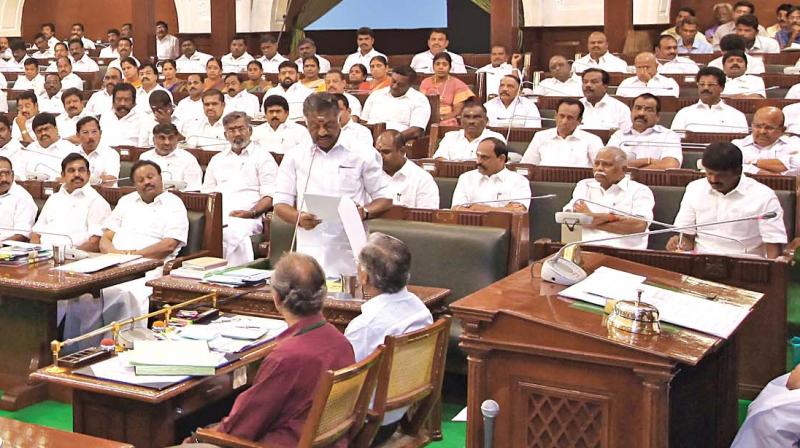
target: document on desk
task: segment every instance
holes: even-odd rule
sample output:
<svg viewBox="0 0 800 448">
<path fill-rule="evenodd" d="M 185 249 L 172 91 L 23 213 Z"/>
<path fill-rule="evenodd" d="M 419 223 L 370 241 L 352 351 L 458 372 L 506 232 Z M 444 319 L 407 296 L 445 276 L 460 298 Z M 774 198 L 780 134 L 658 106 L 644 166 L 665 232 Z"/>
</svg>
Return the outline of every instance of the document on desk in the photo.
<svg viewBox="0 0 800 448">
<path fill-rule="evenodd" d="M 166 388 L 173 384 L 186 380 L 190 376 L 152 376 L 136 375 L 134 366 L 129 363 L 127 356 L 128 352 L 123 352 L 118 355 L 75 371 L 75 373 L 122 383 L 130 384 L 160 389 Z"/>
<path fill-rule="evenodd" d="M 620 300 L 636 300 L 638 288 L 642 290 L 642 301 L 651 304 L 658 309 L 662 321 L 727 339 L 749 313 L 750 309 L 706 299 L 694 295 L 673 291 L 644 283 L 645 277 L 601 266 L 584 280 L 561 291 L 559 295 L 604 306 L 607 299 Z"/>
<path fill-rule="evenodd" d="M 53 268 L 56 270 L 68 272 L 82 273 L 87 274 L 96 272 L 107 268 L 125 263 L 142 258 L 141 255 L 136 255 L 116 254 L 111 253 L 89 258 L 88 258 Z"/>
</svg>

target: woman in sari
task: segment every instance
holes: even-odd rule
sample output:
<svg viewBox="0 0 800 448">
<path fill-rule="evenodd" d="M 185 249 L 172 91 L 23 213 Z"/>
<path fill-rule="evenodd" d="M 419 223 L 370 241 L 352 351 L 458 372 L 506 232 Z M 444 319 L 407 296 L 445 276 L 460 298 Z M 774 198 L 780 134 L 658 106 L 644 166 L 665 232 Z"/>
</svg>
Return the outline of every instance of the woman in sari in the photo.
<svg viewBox="0 0 800 448">
<path fill-rule="evenodd" d="M 355 64 L 349 69 L 348 77 L 347 90 L 360 90 L 361 84 L 367 81 L 367 70 L 365 66 L 361 64 Z"/>
<path fill-rule="evenodd" d="M 367 92 L 371 93 L 377 90 L 385 87 L 389 87 L 391 83 L 391 79 L 388 74 L 388 60 L 383 56 L 374 56 L 370 61 L 370 70 L 372 77 L 371 81 L 362 82 L 359 86 L 359 91 Z"/>
<path fill-rule="evenodd" d="M 448 53 L 442 52 L 433 57 L 433 65 L 434 75 L 428 78 L 424 79 L 420 85 L 420 91 L 427 95 L 438 95 L 440 104 L 439 108 L 440 118 L 440 124 L 444 126 L 458 126 L 458 122 L 457 118 L 460 114 L 464 102 L 475 95 L 463 81 L 450 75 L 452 60 Z"/>
<path fill-rule="evenodd" d="M 315 56 L 310 56 L 303 58 L 303 75 L 302 84 L 306 87 L 313 90 L 318 93 L 326 91 L 325 80 L 319 77 L 319 59 Z"/>
<path fill-rule="evenodd" d="M 175 61 L 168 59 L 161 64 L 161 72 L 164 77 L 162 84 L 162 86 L 172 94 L 179 92 L 185 91 L 185 81 L 177 78 L 177 70 Z"/>
<path fill-rule="evenodd" d="M 272 83 L 264 79 L 263 74 L 263 68 L 262 63 L 256 60 L 251 60 L 247 66 L 247 79 L 242 85 L 245 90 L 250 93 L 260 93 L 265 92 L 272 87 Z"/>
<path fill-rule="evenodd" d="M 226 90 L 224 80 L 222 76 L 222 63 L 219 58 L 213 57 L 206 62 L 206 78 L 204 82 L 204 91 L 212 89 L 216 89 L 224 92 Z"/>
</svg>

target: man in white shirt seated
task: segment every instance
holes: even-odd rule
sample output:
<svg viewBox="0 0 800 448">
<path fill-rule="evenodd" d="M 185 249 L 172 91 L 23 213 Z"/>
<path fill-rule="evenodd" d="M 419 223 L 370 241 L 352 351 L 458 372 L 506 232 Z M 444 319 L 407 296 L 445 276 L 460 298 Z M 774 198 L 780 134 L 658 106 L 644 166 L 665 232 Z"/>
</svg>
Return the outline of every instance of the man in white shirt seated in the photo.
<svg viewBox="0 0 800 448">
<path fill-rule="evenodd" d="M 26 60 L 24 65 L 25 71 L 23 75 L 19 75 L 13 85 L 12 90 L 17 90 L 21 91 L 28 90 L 33 90 L 37 95 L 41 95 L 44 91 L 44 77 L 39 72 L 38 60 L 31 58 Z"/>
<path fill-rule="evenodd" d="M 440 204 L 439 189 L 431 174 L 406 157 L 406 147 L 402 142 L 397 130 L 386 130 L 377 137 L 375 146 L 381 157 L 384 175 L 388 183 L 394 205 L 412 208 L 439 209 Z"/>
<path fill-rule="evenodd" d="M 343 72 L 337 69 L 331 69 L 325 74 L 324 78 L 327 92 L 335 94 L 342 94 L 346 97 L 351 114 L 354 118 L 357 121 L 361 114 L 362 108 L 361 102 L 356 97 L 344 91 L 347 85 L 345 76 Z"/>
<path fill-rule="evenodd" d="M 573 98 L 564 98 L 558 102 L 555 115 L 556 127 L 537 132 L 525 152 L 521 162 L 545 166 L 558 166 L 591 167 L 596 154 L 603 145 L 602 141 L 598 136 L 579 129 L 584 109 L 583 103 Z"/>
<path fill-rule="evenodd" d="M 723 48 L 721 48 L 721 40 L 727 36 L 736 33 L 736 21 L 740 18 L 747 15 L 756 15 L 755 6 L 752 2 L 745 0 L 738 0 L 733 7 L 733 20 L 718 26 L 714 34 L 712 41 L 715 51 L 727 51 Z M 757 25 L 759 35 L 769 37 L 764 27 L 760 25 Z"/>
<path fill-rule="evenodd" d="M 179 132 L 179 141 L 184 139 L 182 132 L 186 126 L 174 113 L 174 108 L 171 98 L 166 91 L 161 90 L 152 92 L 149 98 L 147 104 L 151 112 L 143 118 L 140 129 L 139 146 L 146 147 L 153 146 L 154 142 L 153 128 L 159 124 L 173 124 Z"/>
<path fill-rule="evenodd" d="M 374 147 L 374 140 L 370 129 L 352 119 L 352 113 L 349 104 L 348 98 L 341 93 L 333 93 L 340 108 L 339 121 L 341 129 L 340 138 L 340 143 L 346 146 L 354 148 L 360 147 L 376 158 L 379 156 Z"/>
<path fill-rule="evenodd" d="M 138 160 L 132 167 L 131 176 L 137 191 L 122 196 L 103 226 L 103 234 L 100 241 L 100 252 L 139 255 L 147 258 L 169 260 L 175 257 L 183 246 L 187 244 L 189 225 L 187 211 L 181 199 L 168 191 L 164 191 L 160 167 L 152 161 Z M 146 286 L 147 282 L 163 275 L 160 267 L 146 273 L 145 277 L 103 289 L 101 293 L 103 298 L 102 322 L 118 321 L 147 313 L 149 309 L 149 297 L 152 293 L 152 288 Z M 91 321 L 84 325 L 93 325 Z"/>
<path fill-rule="evenodd" d="M 270 33 L 267 33 L 262 36 L 260 43 L 260 48 L 262 56 L 257 59 L 262 65 L 263 73 L 278 73 L 280 63 L 289 60 L 278 53 L 278 42 L 275 36 Z"/>
<path fill-rule="evenodd" d="M 744 52 L 737 50 L 732 50 L 725 53 L 723 57 L 723 70 L 726 76 L 725 88 L 721 94 L 726 97 L 745 98 L 766 98 L 766 92 L 763 79 L 759 76 L 746 74 L 747 60 Z"/>
<path fill-rule="evenodd" d="M 622 149 L 626 155 L 626 165 L 635 168 L 660 170 L 680 167 L 683 159 L 681 144 L 681 138 L 677 133 L 658 124 L 661 108 L 661 102 L 659 98 L 649 93 L 645 93 L 634 99 L 632 111 L 632 127 L 626 130 L 619 130 L 612 135 L 608 142 L 608 146 Z"/>
<path fill-rule="evenodd" d="M 527 178 L 505 167 L 508 160 L 509 149 L 504 142 L 495 138 L 489 138 L 481 142 L 478 146 L 476 157 L 476 170 L 469 171 L 460 175 L 453 195 L 451 208 L 456 210 L 489 211 L 501 209 L 517 212 L 526 212 L 530 204 L 531 188 Z"/>
<path fill-rule="evenodd" d="M 137 146 L 139 142 L 139 137 L 141 133 L 141 124 L 144 117 L 136 110 L 136 90 L 131 84 L 120 82 L 114 86 L 112 93 L 112 102 L 113 112 L 103 114 L 100 120 L 100 127 L 104 129 L 103 138 L 103 143 L 111 147 L 123 145 Z"/>
<path fill-rule="evenodd" d="M 573 64 L 563 56 L 559 55 L 550 57 L 549 64 L 550 77 L 540 81 L 539 85 L 543 91 L 543 96 L 571 96 L 578 97 L 582 96 L 582 82 L 580 76 L 572 72 Z"/>
<path fill-rule="evenodd" d="M 732 443 L 731 448 L 748 448 L 752 447 L 767 448 L 775 448 L 795 446 L 800 438 L 800 428 L 798 428 L 796 416 L 799 411 L 800 395 L 797 391 L 800 387 L 800 365 L 796 365 L 791 372 L 775 378 L 766 385 L 752 403 L 748 406 L 747 415 Z"/>
<path fill-rule="evenodd" d="M 8 37 L 0 37 L 0 59 L 4 62 L 12 58 L 9 41 Z"/>
<path fill-rule="evenodd" d="M 71 29 L 71 36 L 75 36 L 77 38 L 81 40 L 85 48 L 94 50 L 96 47 L 93 41 L 85 36 L 85 31 L 83 23 L 73 23 Z"/>
<path fill-rule="evenodd" d="M 60 138 L 56 124 L 55 115 L 45 112 L 37 115 L 33 120 L 33 129 L 37 140 L 26 147 L 25 168 L 26 177 L 41 180 L 57 180 L 61 172 L 61 161 L 70 153 L 78 152 L 78 147 L 71 143 Z"/>
<path fill-rule="evenodd" d="M 174 59 L 178 57 L 180 53 L 179 43 L 178 38 L 170 34 L 169 33 L 167 22 L 162 21 L 156 21 L 156 56 L 158 60 Z"/>
<path fill-rule="evenodd" d="M 733 256 L 743 254 L 774 259 L 782 253 L 782 245 L 788 241 L 783 219 L 783 211 L 775 193 L 772 189 L 743 174 L 742 169 L 743 160 L 741 151 L 733 143 L 712 143 L 703 151 L 702 162 L 707 177 L 690 182 L 687 186 L 674 225 L 680 227 L 762 215 L 768 213 L 776 213 L 776 217 L 768 219 L 760 218 L 740 222 L 707 226 L 696 230 L 683 230 L 681 234 L 671 237 L 665 249 L 672 251 L 696 251 L 702 253 L 715 253 Z"/>
<path fill-rule="evenodd" d="M 408 291 L 407 287 L 410 277 L 412 255 L 407 245 L 400 240 L 378 232 L 371 234 L 358 256 L 358 282 L 362 286 L 365 297 L 370 297 L 361 306 L 361 313 L 349 323 L 345 330 L 344 335 L 352 344 L 356 362 L 363 360 L 382 344 L 387 336 L 401 336 L 424 328 L 433 323 L 433 318 L 431 313 L 419 297 Z M 408 408 L 400 408 L 386 412 L 379 428 L 372 442 L 372 446 L 378 446 L 391 438 Z"/>
<path fill-rule="evenodd" d="M 754 174 L 769 174 L 796 175 L 800 164 L 800 159 L 798 153 L 798 145 L 796 141 L 785 135 L 784 114 L 778 107 L 762 107 L 754 114 L 752 122 L 752 134 L 744 138 L 731 141 L 742 151 L 743 163 L 743 172 Z"/>
<path fill-rule="evenodd" d="M 118 83 L 122 81 L 122 75 L 120 70 L 113 68 L 108 68 L 105 73 L 103 79 L 103 88 L 92 94 L 87 103 L 85 110 L 87 115 L 100 116 L 107 113 L 113 113 L 113 109 L 112 104 L 113 100 L 112 95 L 114 87 Z"/>
<path fill-rule="evenodd" d="M 218 192 L 223 193 L 223 247 L 224 257 L 231 266 L 240 265 L 254 260 L 251 237 L 263 231 L 262 215 L 271 209 L 278 166 L 271 154 L 257 147 L 251 141 L 252 130 L 249 117 L 241 112 L 231 112 L 223 118 L 225 137 L 231 145 L 212 158 L 206 170 L 202 189 L 203 193 Z"/>
<path fill-rule="evenodd" d="M 388 129 L 395 129 L 401 132 L 401 137 L 405 142 L 421 137 L 428 124 L 431 114 L 430 102 L 426 96 L 412 87 L 416 79 L 416 73 L 410 66 L 399 66 L 392 69 L 390 86 L 375 91 L 370 94 L 365 103 L 362 112 L 361 120 L 369 124 L 384 123 Z"/>
<path fill-rule="evenodd" d="M 21 39 L 14 39 L 11 43 L 12 58 L 2 65 L 2 71 L 13 72 L 24 72 L 24 61 L 30 57 L 27 54 L 26 44 Z"/>
<path fill-rule="evenodd" d="M 120 64 L 122 60 L 129 57 L 136 61 L 138 66 L 139 62 L 132 54 L 132 42 L 130 38 L 124 37 L 120 37 L 117 46 L 118 58 L 108 63 L 108 68 L 116 68 L 121 70 Z"/>
<path fill-rule="evenodd" d="M 648 229 L 648 221 L 653 219 L 653 210 L 655 205 L 653 193 L 648 187 L 631 179 L 625 174 L 626 160 L 626 153 L 617 147 L 606 147 L 599 151 L 594 161 L 593 170 L 593 178 L 579 181 L 576 185 L 570 202 L 564 206 L 564 211 L 572 211 L 588 215 L 592 218 L 591 223 L 582 226 L 582 239 L 587 240 L 599 239 L 643 232 Z M 595 243 L 595 244 L 628 249 L 647 249 L 648 236 L 636 236 Z M 608 207 L 639 216 L 638 219 L 622 215 Z M 594 204 L 586 201 L 596 202 L 603 205 Z"/>
<path fill-rule="evenodd" d="M 610 81 L 610 76 L 606 71 L 594 68 L 589 68 L 582 73 L 582 85 L 584 97 L 579 100 L 584 106 L 583 120 L 581 125 L 581 129 L 628 129 L 631 125 L 630 110 L 626 104 L 610 96 L 607 92 Z"/>
<path fill-rule="evenodd" d="M 654 49 L 658 64 L 658 72 L 662 74 L 694 74 L 698 72 L 699 68 L 697 64 L 689 58 L 678 56 L 678 49 L 677 42 L 672 36 L 666 35 L 660 35 L 657 39 Z"/>
<path fill-rule="evenodd" d="M 34 141 L 34 134 L 32 124 L 33 119 L 39 112 L 37 95 L 32 91 L 24 91 L 17 97 L 17 114 L 14 120 L 12 131 L 12 138 L 19 141 L 24 147 Z"/>
<path fill-rule="evenodd" d="M 467 73 L 466 67 L 462 56 L 447 50 L 449 43 L 447 30 L 439 28 L 431 30 L 427 43 L 429 50 L 415 55 L 412 59 L 410 65 L 413 70 L 419 73 L 433 74 L 433 60 L 434 56 L 442 52 L 446 52 L 450 55 L 452 60 L 450 73 L 455 74 L 463 74 Z"/>
<path fill-rule="evenodd" d="M 50 47 L 53 49 L 56 43 L 60 42 L 58 38 L 55 35 L 56 29 L 55 24 L 51 23 L 43 23 L 40 28 L 40 31 L 45 37 L 48 41 Z"/>
<path fill-rule="evenodd" d="M 658 63 L 654 54 L 649 52 L 642 52 L 635 57 L 634 64 L 636 68 L 636 76 L 624 79 L 617 88 L 617 95 L 624 97 L 635 97 L 644 93 L 648 93 L 659 96 L 665 96 L 678 97 L 680 92 L 680 88 L 678 84 L 674 79 L 665 76 L 658 73 Z"/>
<path fill-rule="evenodd" d="M 18 140 L 12 138 L 12 123 L 8 116 L 4 114 L 0 114 L 0 156 L 5 157 L 11 161 L 11 163 L 21 168 L 23 170 L 18 170 L 16 174 L 18 179 L 24 179 L 25 172 L 24 171 L 26 155 L 22 146 Z"/>
<path fill-rule="evenodd" d="M 733 50 L 739 50 L 745 52 L 747 63 L 747 74 L 758 75 L 765 73 L 765 65 L 762 57 L 747 54 L 745 40 L 741 36 L 734 34 L 729 34 L 723 38 L 723 40 L 720 45 L 722 53 L 726 53 Z M 707 63 L 707 67 L 715 67 L 723 70 L 723 57 L 721 56 Z"/>
<path fill-rule="evenodd" d="M 518 67 L 522 60 L 522 56 L 519 54 L 512 55 L 511 63 L 508 63 L 508 55 L 505 47 L 501 45 L 493 45 L 491 49 L 490 58 L 490 63 L 477 69 L 475 73 L 486 73 L 486 93 L 488 97 L 498 94 L 500 81 L 505 76 L 514 74 L 517 78 L 522 79 L 522 75 Z"/>
<path fill-rule="evenodd" d="M 58 42 L 54 48 L 54 56 L 44 71 L 47 73 L 58 73 L 57 60 L 62 57 L 70 57 L 70 55 L 67 44 L 63 42 Z"/>
<path fill-rule="evenodd" d="M 69 88 L 75 88 L 82 91 L 84 86 L 84 80 L 72 71 L 72 64 L 69 58 L 65 57 L 61 57 L 56 60 L 57 68 L 57 74 L 60 79 L 61 89 L 62 90 Z M 52 74 L 48 74 L 45 78 L 46 81 L 48 76 Z"/>
<path fill-rule="evenodd" d="M 192 147 L 197 148 L 202 148 L 208 151 L 220 151 L 224 149 L 228 146 L 228 141 L 225 137 L 225 131 L 222 118 L 226 107 L 224 94 L 220 91 L 215 89 L 209 89 L 203 93 L 202 98 L 204 117 L 201 119 L 185 125 L 184 135 L 186 138 L 186 143 Z"/>
<path fill-rule="evenodd" d="M 234 73 L 245 72 L 246 70 L 247 63 L 254 59 L 246 50 L 246 40 L 244 36 L 236 35 L 232 38 L 230 45 L 230 52 L 220 58 L 223 64 L 222 68 L 224 73 Z"/>
<path fill-rule="evenodd" d="M 735 33 L 745 39 L 746 47 L 747 51 L 751 53 L 780 53 L 780 48 L 776 40 L 770 37 L 759 35 L 759 25 L 758 18 L 754 15 L 746 15 L 736 18 Z"/>
<path fill-rule="evenodd" d="M 622 59 L 614 55 L 609 52 L 607 38 L 605 34 L 598 31 L 590 34 L 587 43 L 589 53 L 574 62 L 573 67 L 575 73 L 582 73 L 589 68 L 595 68 L 604 70 L 607 72 L 619 72 L 623 73 L 627 72 L 628 64 Z"/>
<path fill-rule="evenodd" d="M 12 163 L 8 158 L 0 156 L 0 227 L 7 229 L 17 229 L 15 230 L 0 230 L 0 241 L 11 240 L 25 242 L 29 240 L 31 229 L 35 221 L 38 210 L 35 202 L 26 189 L 15 182 L 15 175 Z"/>
<path fill-rule="evenodd" d="M 279 64 L 279 85 L 271 88 L 265 93 L 264 98 L 273 95 L 284 96 L 289 104 L 289 119 L 293 121 L 301 121 L 303 118 L 302 109 L 303 101 L 314 91 L 302 85 L 298 80 L 298 67 L 296 63 L 289 61 L 285 61 Z"/>
<path fill-rule="evenodd" d="M 176 68 L 179 73 L 204 73 L 207 61 L 212 58 L 212 55 L 197 51 L 194 38 L 190 37 L 184 37 L 181 43 L 181 49 L 182 55 L 176 59 Z"/>
<path fill-rule="evenodd" d="M 357 43 L 358 49 L 355 53 L 351 54 L 346 58 L 342 68 L 342 72 L 348 72 L 353 65 L 358 64 L 362 64 L 369 70 L 370 63 L 373 57 L 378 56 L 387 56 L 374 49 L 375 38 L 373 30 L 367 27 L 362 27 L 357 30 Z"/>
<path fill-rule="evenodd" d="M 84 42 L 79 39 L 71 39 L 68 43 L 69 52 L 73 70 L 77 72 L 99 72 L 99 65 L 88 55 L 84 46 Z"/>
<path fill-rule="evenodd" d="M 699 98 L 698 103 L 683 108 L 677 112 L 671 124 L 671 129 L 679 132 L 684 131 L 719 133 L 732 133 L 739 132 L 746 133 L 749 129 L 746 117 L 742 112 L 724 103 L 720 98 L 721 94 L 725 87 L 726 79 L 724 72 L 716 67 L 704 67 L 698 72 L 697 79 Z"/>
<path fill-rule="evenodd" d="M 695 17 L 687 17 L 677 28 L 677 36 L 672 36 L 677 39 L 678 49 L 678 53 L 683 54 L 709 54 L 713 53 L 713 47 L 708 42 L 703 34 L 698 32 L 698 23 Z"/>
<path fill-rule="evenodd" d="M 172 102 L 172 95 L 169 91 L 158 84 L 159 73 L 156 65 L 150 62 L 143 62 L 139 68 L 139 78 L 141 82 L 141 86 L 137 89 L 136 100 L 137 107 L 140 113 L 148 116 L 152 114 L 149 104 L 149 99 L 152 94 L 157 91 L 162 91 L 166 93 Z"/>
<path fill-rule="evenodd" d="M 173 115 L 185 125 L 202 120 L 204 116 L 202 99 L 203 89 L 203 79 L 202 75 L 193 73 L 188 76 L 186 82 L 186 88 L 189 95 L 178 102 Z"/>
<path fill-rule="evenodd" d="M 274 153 L 284 154 L 296 148 L 302 148 L 311 147 L 313 143 L 306 127 L 288 119 L 289 113 L 289 104 L 284 97 L 277 95 L 272 95 L 264 98 L 264 111 L 266 118 L 266 122 L 254 128 L 252 139 L 259 147 Z"/>
<path fill-rule="evenodd" d="M 46 38 L 42 33 L 37 33 L 34 38 L 34 44 L 37 49 L 38 50 L 30 55 L 34 59 L 45 59 L 52 58 L 54 55 L 53 49 L 49 45 Z"/>
<path fill-rule="evenodd" d="M 162 169 L 162 177 L 165 182 L 171 183 L 182 182 L 186 184 L 184 190 L 191 191 L 199 191 L 202 185 L 203 173 L 196 157 L 184 149 L 178 147 L 178 142 L 181 136 L 176 127 L 170 123 L 158 123 L 151 131 L 154 142 L 154 148 L 141 154 L 138 160 L 149 160 L 158 164 Z"/>
<path fill-rule="evenodd" d="M 501 79 L 499 89 L 499 95 L 484 104 L 486 111 L 489 126 L 496 127 L 505 127 L 540 128 L 541 124 L 540 113 L 536 104 L 532 99 L 519 96 L 520 86 L 520 80 L 514 75 L 506 75 Z"/>
<path fill-rule="evenodd" d="M 461 112 L 460 121 L 462 129 L 447 132 L 439 143 L 437 148 L 432 158 L 448 160 L 475 160 L 479 143 L 488 138 L 495 138 L 505 143 L 505 136 L 486 128 L 488 120 L 485 107 L 476 99 L 471 98 L 465 101 Z"/>
<path fill-rule="evenodd" d="M 319 73 L 327 73 L 331 67 L 330 61 L 317 54 L 317 50 L 315 42 L 309 38 L 304 38 L 298 43 L 297 51 L 300 57 L 296 60 L 294 62 L 299 69 L 299 73 L 303 73 L 303 59 L 314 56 L 319 60 Z"/>
<path fill-rule="evenodd" d="M 64 114 L 64 109 L 62 99 L 62 86 L 59 75 L 50 73 L 45 76 L 45 89 L 44 93 L 38 96 L 38 106 L 40 112 L 47 112 L 55 115 Z"/>
<path fill-rule="evenodd" d="M 99 57 L 102 58 L 115 58 L 119 57 L 117 46 L 120 36 L 119 30 L 115 28 L 112 28 L 107 30 L 107 38 L 108 46 L 104 47 L 100 50 Z"/>
<path fill-rule="evenodd" d="M 76 125 L 79 120 L 84 117 L 84 106 L 82 102 L 81 92 L 76 89 L 67 89 L 61 93 L 61 98 L 65 112 L 60 114 L 56 117 L 57 127 L 62 138 L 67 140 L 74 144 L 78 144 L 78 138 L 76 134 Z"/>
<path fill-rule="evenodd" d="M 93 184 L 100 183 L 106 186 L 113 186 L 119 177 L 120 169 L 120 156 L 118 152 L 106 145 L 100 143 L 102 135 L 99 122 L 95 117 L 89 116 L 80 119 L 76 125 L 77 135 L 79 142 L 79 146 L 77 152 L 86 158 L 90 163 L 90 168 L 91 180 Z"/>
<path fill-rule="evenodd" d="M 226 91 L 225 100 L 226 109 L 230 112 L 237 111 L 245 113 L 252 119 L 257 115 L 260 109 L 259 98 L 243 89 L 241 81 L 236 73 L 229 73 L 224 77 Z"/>
</svg>

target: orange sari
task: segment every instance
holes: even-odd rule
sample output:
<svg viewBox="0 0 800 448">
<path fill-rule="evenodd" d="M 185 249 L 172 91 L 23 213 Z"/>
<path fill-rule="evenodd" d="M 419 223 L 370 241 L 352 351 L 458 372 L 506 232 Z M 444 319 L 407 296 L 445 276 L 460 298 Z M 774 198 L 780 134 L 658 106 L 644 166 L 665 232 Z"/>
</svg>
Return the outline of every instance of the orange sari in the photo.
<svg viewBox="0 0 800 448">
<path fill-rule="evenodd" d="M 468 99 L 476 96 L 464 82 L 457 78 L 449 76 L 445 82 L 436 84 L 434 75 L 423 80 L 419 90 L 426 95 L 438 95 L 440 103 L 439 110 L 440 116 L 453 112 L 455 105 L 462 103 Z M 458 121 L 456 117 L 440 121 L 442 126 L 459 126 Z"/>
</svg>

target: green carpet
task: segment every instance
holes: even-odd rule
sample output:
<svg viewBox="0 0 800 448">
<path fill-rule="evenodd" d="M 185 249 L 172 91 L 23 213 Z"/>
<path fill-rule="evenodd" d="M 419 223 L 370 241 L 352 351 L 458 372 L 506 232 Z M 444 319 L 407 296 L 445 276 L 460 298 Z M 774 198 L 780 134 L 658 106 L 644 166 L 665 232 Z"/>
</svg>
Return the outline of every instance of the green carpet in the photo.
<svg viewBox="0 0 800 448">
<path fill-rule="evenodd" d="M 442 425 L 443 441 L 433 443 L 428 446 L 442 448 L 463 448 L 466 444 L 466 422 L 452 422 L 451 419 L 459 412 L 463 409 L 464 406 L 445 403 L 442 410 Z"/>
</svg>

